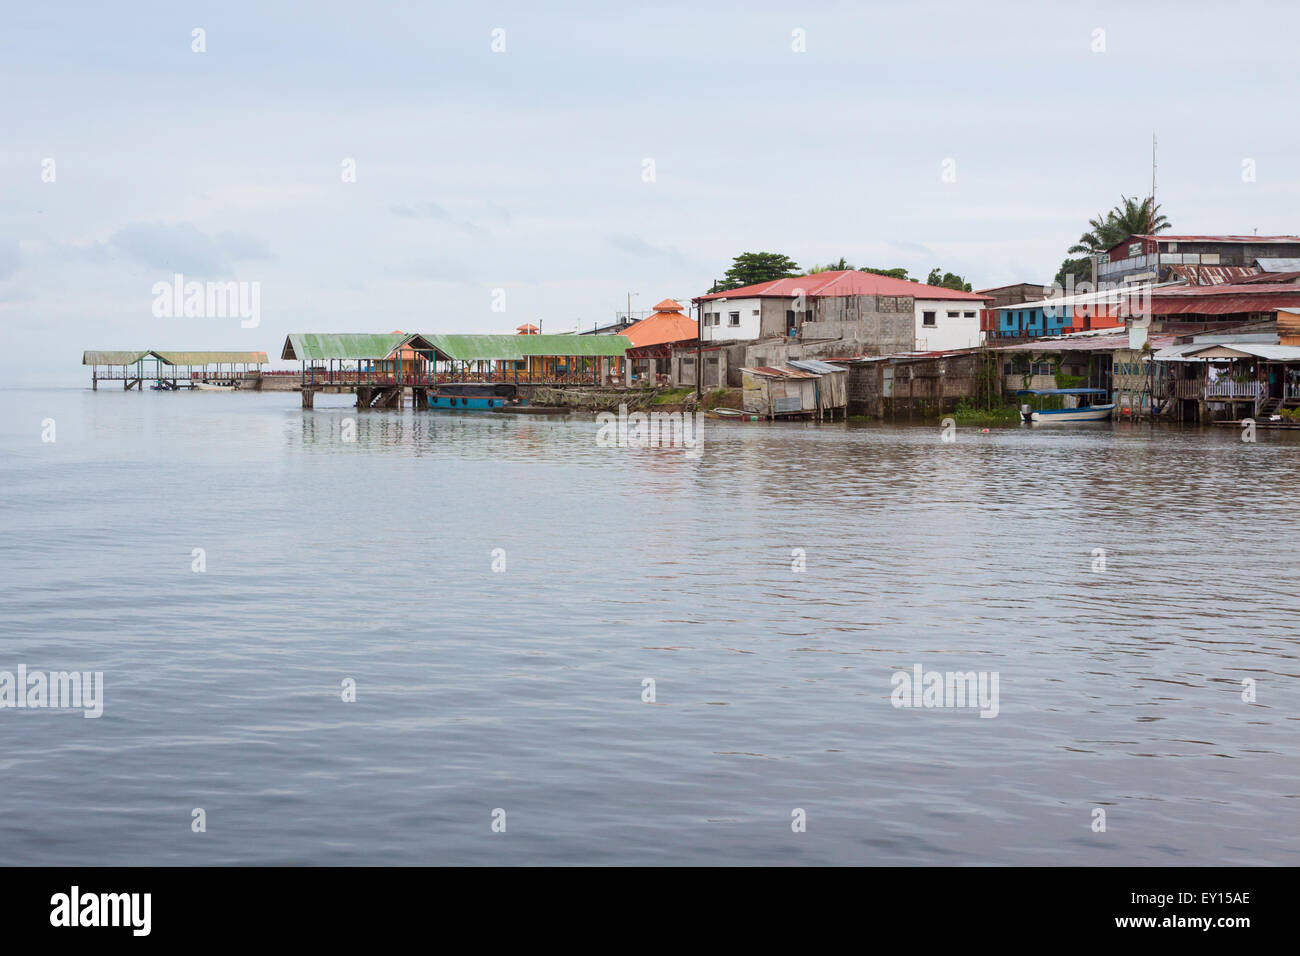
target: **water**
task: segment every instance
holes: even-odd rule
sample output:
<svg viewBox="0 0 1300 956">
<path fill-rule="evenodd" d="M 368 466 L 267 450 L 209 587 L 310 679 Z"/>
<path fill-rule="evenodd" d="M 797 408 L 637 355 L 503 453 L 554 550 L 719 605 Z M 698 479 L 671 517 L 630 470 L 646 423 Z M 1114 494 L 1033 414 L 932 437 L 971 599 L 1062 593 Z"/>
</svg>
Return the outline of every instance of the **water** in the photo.
<svg viewBox="0 0 1300 956">
<path fill-rule="evenodd" d="M 939 443 L 938 428 L 707 424 L 705 454 L 597 447 L 593 420 L 378 411 L 359 415 L 355 442 L 342 442 L 347 397 L 322 397 L 305 413 L 294 394 L 126 394 L 109 390 L 3 391 L 0 576 L 0 669 L 104 671 L 105 711 L 0 710 L 0 859 L 9 864 L 438 864 L 443 863 L 1300 864 L 1296 591 L 1300 435 L 1262 432 L 1252 446 L 1229 430 L 1108 426 L 1071 429 L 962 429 L 953 445 Z M 892 707 L 891 675 L 920 663 L 926 670 L 998 672 L 1000 713 Z M 1243 678 L 1256 680 L 1257 702 L 1242 702 Z M 792 832 L 794 809 L 807 811 L 807 833 Z M 191 832 L 193 809 L 205 810 L 207 832 Z M 791 572 L 794 548 L 805 549 L 807 571 Z M 40 441 L 45 418 L 55 419 L 56 442 Z M 1096 807 L 1106 809 L 1106 833 L 1091 830 Z M 1092 572 L 1093 549 L 1105 548 L 1106 571 Z M 506 811 L 506 833 L 492 832 L 494 809 Z M 655 703 L 642 702 L 643 679 L 655 680 Z M 356 703 L 341 700 L 346 678 L 356 681 Z M 492 572 L 495 548 L 505 549 L 506 571 Z"/>
</svg>

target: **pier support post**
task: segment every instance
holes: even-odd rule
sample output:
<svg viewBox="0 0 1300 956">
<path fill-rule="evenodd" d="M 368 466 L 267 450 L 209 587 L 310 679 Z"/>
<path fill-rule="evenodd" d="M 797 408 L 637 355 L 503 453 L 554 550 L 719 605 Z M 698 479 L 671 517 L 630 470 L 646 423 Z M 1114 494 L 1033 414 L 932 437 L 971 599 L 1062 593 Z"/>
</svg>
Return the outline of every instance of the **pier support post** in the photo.
<svg viewBox="0 0 1300 956">
<path fill-rule="evenodd" d="M 314 390 L 309 388 L 305 388 L 301 390 L 302 407 L 305 409 L 309 409 L 314 408 Z"/>
</svg>

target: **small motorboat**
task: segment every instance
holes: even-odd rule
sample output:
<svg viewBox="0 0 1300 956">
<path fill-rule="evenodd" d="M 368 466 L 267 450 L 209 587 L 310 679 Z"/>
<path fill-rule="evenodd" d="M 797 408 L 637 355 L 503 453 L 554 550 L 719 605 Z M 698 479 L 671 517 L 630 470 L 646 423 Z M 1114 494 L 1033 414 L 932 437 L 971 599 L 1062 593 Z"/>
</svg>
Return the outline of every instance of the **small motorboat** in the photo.
<svg viewBox="0 0 1300 956">
<path fill-rule="evenodd" d="M 520 407 L 527 404 L 517 396 L 516 386 L 510 383 L 444 383 L 430 389 L 427 397 L 429 408 L 445 410 L 488 410 L 497 411 L 510 407 Z"/>
<path fill-rule="evenodd" d="M 1026 403 L 1021 405 L 1020 412 L 1024 423 L 1070 423 L 1104 421 L 1110 418 L 1116 406 L 1113 402 L 1105 403 L 1096 400 L 1109 396 L 1108 390 L 1096 388 L 1059 388 L 1055 389 L 1022 389 L 1017 392 L 1017 396 L 1032 396 L 1036 401 L 1032 404 Z M 1048 396 L 1061 396 L 1062 408 L 1041 408 L 1041 399 Z"/>
<path fill-rule="evenodd" d="M 204 382 L 200 381 L 194 383 L 194 388 L 198 390 L 207 391 L 233 391 L 238 389 L 234 383 L 222 383 Z"/>
</svg>

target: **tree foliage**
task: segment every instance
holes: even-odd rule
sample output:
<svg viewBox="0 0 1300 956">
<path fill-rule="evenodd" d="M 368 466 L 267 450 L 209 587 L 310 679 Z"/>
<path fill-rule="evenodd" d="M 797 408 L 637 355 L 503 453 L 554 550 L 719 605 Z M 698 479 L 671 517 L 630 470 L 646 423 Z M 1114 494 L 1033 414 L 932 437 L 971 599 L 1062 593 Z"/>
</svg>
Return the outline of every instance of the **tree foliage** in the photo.
<svg viewBox="0 0 1300 956">
<path fill-rule="evenodd" d="M 1073 254 L 1083 254 L 1078 258 L 1067 258 L 1063 261 L 1055 279 L 1063 288 L 1067 286 L 1066 278 L 1072 275 L 1075 284 L 1092 280 L 1092 257 L 1103 253 L 1133 235 L 1146 234 L 1155 235 L 1169 230 L 1172 223 L 1162 214 L 1160 204 L 1154 204 L 1151 196 L 1141 200 L 1121 195 L 1121 202 L 1110 210 L 1089 220 L 1088 228 L 1066 252 Z"/>
<path fill-rule="evenodd" d="M 941 273 L 940 268 L 936 267 L 931 270 L 925 284 L 933 286 L 968 292 L 973 291 L 970 283 L 964 281 L 962 277 L 951 272 Z"/>
<path fill-rule="evenodd" d="M 799 265 L 784 254 L 761 252 L 753 253 L 747 252 L 735 257 L 732 265 L 727 271 L 722 281 L 716 284 L 714 291 L 725 291 L 750 285 L 800 275 Z"/>
</svg>

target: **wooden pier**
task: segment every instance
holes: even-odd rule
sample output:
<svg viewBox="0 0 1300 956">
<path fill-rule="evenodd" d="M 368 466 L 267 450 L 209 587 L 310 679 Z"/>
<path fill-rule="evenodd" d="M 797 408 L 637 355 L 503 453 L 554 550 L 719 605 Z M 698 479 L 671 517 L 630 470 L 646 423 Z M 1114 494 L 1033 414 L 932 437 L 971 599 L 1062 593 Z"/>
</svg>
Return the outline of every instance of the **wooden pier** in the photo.
<svg viewBox="0 0 1300 956">
<path fill-rule="evenodd" d="M 143 390 L 147 381 L 164 390 L 196 389 L 205 384 L 229 386 L 236 389 L 260 390 L 264 366 L 269 364 L 266 352 L 232 351 L 91 350 L 83 352 L 83 364 L 92 368 L 92 390 L 97 391 L 100 383 L 122 381 L 124 390 Z"/>
</svg>

